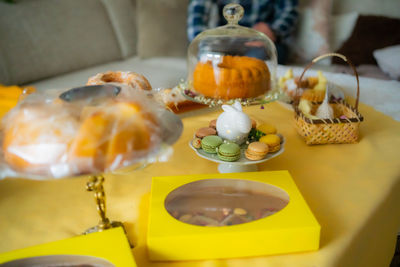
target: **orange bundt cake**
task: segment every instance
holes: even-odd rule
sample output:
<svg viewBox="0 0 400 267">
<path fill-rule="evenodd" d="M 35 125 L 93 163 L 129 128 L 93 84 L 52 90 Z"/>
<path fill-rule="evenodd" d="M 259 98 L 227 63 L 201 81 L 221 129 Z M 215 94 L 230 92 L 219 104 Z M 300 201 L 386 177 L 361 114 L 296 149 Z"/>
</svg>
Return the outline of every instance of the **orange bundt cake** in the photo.
<svg viewBox="0 0 400 267">
<path fill-rule="evenodd" d="M 205 96 L 220 99 L 253 98 L 261 95 L 267 92 L 270 88 L 270 73 L 268 67 L 265 62 L 259 59 L 245 56 L 223 56 L 222 61 L 216 64 L 211 61 L 197 63 L 193 76 L 193 86 L 195 90 Z"/>
</svg>

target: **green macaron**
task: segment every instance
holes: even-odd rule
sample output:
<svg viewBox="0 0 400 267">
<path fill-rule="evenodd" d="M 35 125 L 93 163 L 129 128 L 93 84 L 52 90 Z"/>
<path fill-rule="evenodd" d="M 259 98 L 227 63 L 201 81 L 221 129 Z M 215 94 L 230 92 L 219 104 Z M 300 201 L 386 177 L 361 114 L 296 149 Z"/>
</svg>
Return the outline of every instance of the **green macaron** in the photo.
<svg viewBox="0 0 400 267">
<path fill-rule="evenodd" d="M 235 143 L 225 143 L 227 144 L 223 144 L 218 147 L 218 158 L 224 161 L 228 161 L 230 162 L 238 160 L 240 157 L 240 146 Z"/>
<path fill-rule="evenodd" d="M 216 150 L 217 147 L 221 145 L 223 141 L 221 137 L 214 135 L 210 135 L 205 137 L 204 137 L 201 142 L 201 146 L 204 151 L 208 153 L 213 153 L 213 154 L 217 153 Z"/>
</svg>

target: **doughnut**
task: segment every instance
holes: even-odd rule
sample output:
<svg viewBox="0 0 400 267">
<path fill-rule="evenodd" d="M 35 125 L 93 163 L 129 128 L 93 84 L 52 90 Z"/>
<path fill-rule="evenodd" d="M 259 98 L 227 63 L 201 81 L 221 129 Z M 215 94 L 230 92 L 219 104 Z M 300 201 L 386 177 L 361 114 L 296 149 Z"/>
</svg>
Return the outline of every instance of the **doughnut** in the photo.
<svg viewBox="0 0 400 267">
<path fill-rule="evenodd" d="M 107 71 L 109 72 L 99 73 L 93 76 L 88 79 L 87 85 L 99 85 L 107 83 L 120 83 L 128 85 L 135 89 L 147 90 L 151 90 L 152 88 L 149 82 L 143 75 L 133 72 L 111 71 Z"/>
</svg>

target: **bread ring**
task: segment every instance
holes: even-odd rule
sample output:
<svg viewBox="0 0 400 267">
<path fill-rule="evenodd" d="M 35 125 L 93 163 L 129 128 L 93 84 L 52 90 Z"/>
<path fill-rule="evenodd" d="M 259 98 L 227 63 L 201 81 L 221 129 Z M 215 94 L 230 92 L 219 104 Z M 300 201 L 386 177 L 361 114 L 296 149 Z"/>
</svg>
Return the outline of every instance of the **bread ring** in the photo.
<svg viewBox="0 0 400 267">
<path fill-rule="evenodd" d="M 120 83 L 128 85 L 135 89 L 147 90 L 151 90 L 152 88 L 149 82 L 143 75 L 133 72 L 111 71 L 101 73 L 96 74 L 98 75 L 93 76 L 88 79 L 87 85 L 99 85 L 107 83 Z"/>
</svg>

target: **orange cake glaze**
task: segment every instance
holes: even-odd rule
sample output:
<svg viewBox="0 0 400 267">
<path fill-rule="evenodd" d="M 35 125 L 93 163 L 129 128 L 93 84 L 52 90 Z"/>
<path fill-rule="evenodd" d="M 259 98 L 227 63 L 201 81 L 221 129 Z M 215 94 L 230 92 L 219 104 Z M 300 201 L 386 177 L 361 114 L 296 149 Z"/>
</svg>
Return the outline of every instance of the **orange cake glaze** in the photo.
<svg viewBox="0 0 400 267">
<path fill-rule="evenodd" d="M 259 59 L 245 56 L 222 56 L 222 62 L 217 64 L 210 61 L 197 63 L 193 76 L 193 86 L 196 91 L 207 97 L 222 99 L 249 98 L 260 96 L 270 89 L 270 73 L 268 67 L 265 62 Z"/>
</svg>

